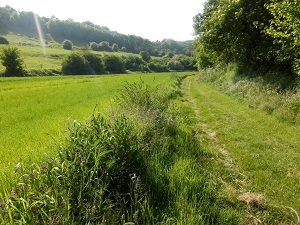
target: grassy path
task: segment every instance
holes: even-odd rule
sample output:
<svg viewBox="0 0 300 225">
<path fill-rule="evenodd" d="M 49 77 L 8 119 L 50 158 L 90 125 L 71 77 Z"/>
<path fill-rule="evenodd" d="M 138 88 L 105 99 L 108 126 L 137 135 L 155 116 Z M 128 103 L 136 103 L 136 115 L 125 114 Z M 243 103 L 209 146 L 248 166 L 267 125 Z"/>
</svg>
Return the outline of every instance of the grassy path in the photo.
<svg viewBox="0 0 300 225">
<path fill-rule="evenodd" d="M 226 176 L 231 179 L 233 186 L 230 190 L 239 200 L 247 202 L 247 210 L 253 202 L 258 204 L 259 208 L 261 204 L 272 208 L 290 215 L 289 224 L 299 223 L 298 211 L 300 214 L 300 154 L 299 147 L 300 141 L 299 137 L 300 127 L 280 122 L 277 119 L 262 112 L 251 109 L 239 102 L 216 90 L 207 84 L 197 82 L 196 77 L 188 77 L 183 84 L 183 91 L 189 103 L 193 106 L 201 127 L 211 138 L 210 144 L 212 145 L 211 150 L 216 157 L 223 158 L 223 162 L 225 166 L 232 170 L 232 174 Z M 267 217 L 278 217 L 269 213 L 264 213 L 260 211 L 255 217 L 258 222 L 264 222 L 269 223 Z M 224 176 L 220 173 L 220 180 Z"/>
</svg>

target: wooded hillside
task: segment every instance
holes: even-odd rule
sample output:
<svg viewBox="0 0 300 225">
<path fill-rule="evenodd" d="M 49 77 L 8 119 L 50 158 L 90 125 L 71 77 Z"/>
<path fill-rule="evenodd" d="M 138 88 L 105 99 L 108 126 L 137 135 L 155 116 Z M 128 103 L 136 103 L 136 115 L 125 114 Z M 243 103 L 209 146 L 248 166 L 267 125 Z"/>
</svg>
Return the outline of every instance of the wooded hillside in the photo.
<svg viewBox="0 0 300 225">
<path fill-rule="evenodd" d="M 51 18 L 41 17 L 36 15 L 46 39 L 53 39 L 60 43 L 66 38 L 79 45 L 86 45 L 92 42 L 101 43 L 99 42 L 107 41 L 112 47 L 114 43 L 120 48 L 125 47 L 127 52 L 138 53 L 141 51 L 147 51 L 154 56 L 162 56 L 170 52 L 177 54 L 183 54 L 190 55 L 192 50 L 192 40 L 180 42 L 170 39 L 165 39 L 161 41 L 153 42 L 147 39 L 134 35 L 125 35 L 115 31 L 111 31 L 108 27 L 97 25 L 89 21 L 81 22 L 83 23 L 77 22 L 71 19 L 65 20 L 61 20 L 53 16 Z M 34 33 L 37 35 L 35 17 L 33 12 L 17 11 L 9 6 L 4 7 L 0 7 L 0 21 L 1 33 L 4 34 L 11 31 L 24 32 L 26 35 Z"/>
</svg>

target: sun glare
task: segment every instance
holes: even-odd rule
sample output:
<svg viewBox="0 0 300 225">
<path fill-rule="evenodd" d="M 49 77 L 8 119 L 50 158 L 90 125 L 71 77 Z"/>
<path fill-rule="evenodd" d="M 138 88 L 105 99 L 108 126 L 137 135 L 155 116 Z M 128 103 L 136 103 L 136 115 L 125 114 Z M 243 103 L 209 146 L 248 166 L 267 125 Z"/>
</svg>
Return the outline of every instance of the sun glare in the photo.
<svg viewBox="0 0 300 225">
<path fill-rule="evenodd" d="M 39 37 L 41 48 L 42 46 L 43 55 L 46 60 L 46 52 L 45 43 L 42 30 L 39 22 L 38 17 L 35 13 L 34 16 L 35 22 Z"/>
</svg>

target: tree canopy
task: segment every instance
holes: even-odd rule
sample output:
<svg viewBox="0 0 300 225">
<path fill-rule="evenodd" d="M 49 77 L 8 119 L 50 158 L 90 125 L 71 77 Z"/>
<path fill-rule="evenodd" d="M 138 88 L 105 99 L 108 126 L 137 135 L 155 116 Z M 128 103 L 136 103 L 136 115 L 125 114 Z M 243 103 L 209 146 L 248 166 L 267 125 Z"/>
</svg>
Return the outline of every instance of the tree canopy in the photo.
<svg viewBox="0 0 300 225">
<path fill-rule="evenodd" d="M 204 11 L 194 17 L 194 29 L 198 39 L 195 41 L 197 61 L 200 68 L 212 66 L 217 63 L 223 62 L 227 63 L 233 61 L 239 64 L 244 65 L 267 67 L 278 67 L 296 72 L 300 74 L 299 50 L 300 44 L 299 37 L 300 27 L 299 22 L 300 8 L 298 0 L 251 0 L 253 1 L 243 0 L 236 1 L 228 0 L 208 0 L 204 5 Z"/>
<path fill-rule="evenodd" d="M 20 52 L 18 48 L 9 46 L 9 47 L 4 48 L 3 47 L 2 52 L 0 55 L 0 60 L 2 61 L 2 65 L 6 68 L 4 75 L 7 76 L 23 76 L 24 74 L 23 61 L 20 56 Z"/>
</svg>

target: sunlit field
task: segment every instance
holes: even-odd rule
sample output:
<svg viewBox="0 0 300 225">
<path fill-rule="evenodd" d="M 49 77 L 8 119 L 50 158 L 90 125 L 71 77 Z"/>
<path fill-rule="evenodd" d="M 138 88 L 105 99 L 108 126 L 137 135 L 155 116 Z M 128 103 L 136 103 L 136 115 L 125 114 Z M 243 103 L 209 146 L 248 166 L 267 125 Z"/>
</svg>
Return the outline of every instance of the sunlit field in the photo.
<svg viewBox="0 0 300 225">
<path fill-rule="evenodd" d="M 171 73 L 163 73 L 157 74 L 154 73 L 150 74 L 118 75 L 94 76 L 71 76 L 22 78 L 0 78 L 0 105 L 1 109 L 0 114 L 0 152 L 1 184 L 8 181 L 6 178 L 11 176 L 14 167 L 19 161 L 34 162 L 39 160 L 44 157 L 45 151 L 49 155 L 58 153 L 49 151 L 49 147 L 58 143 L 63 135 L 68 125 L 75 120 L 84 122 L 88 120 L 94 109 L 104 114 L 110 109 L 109 105 L 112 103 L 118 92 L 126 83 L 138 82 L 142 80 L 150 85 L 155 85 L 169 82 Z"/>
</svg>

